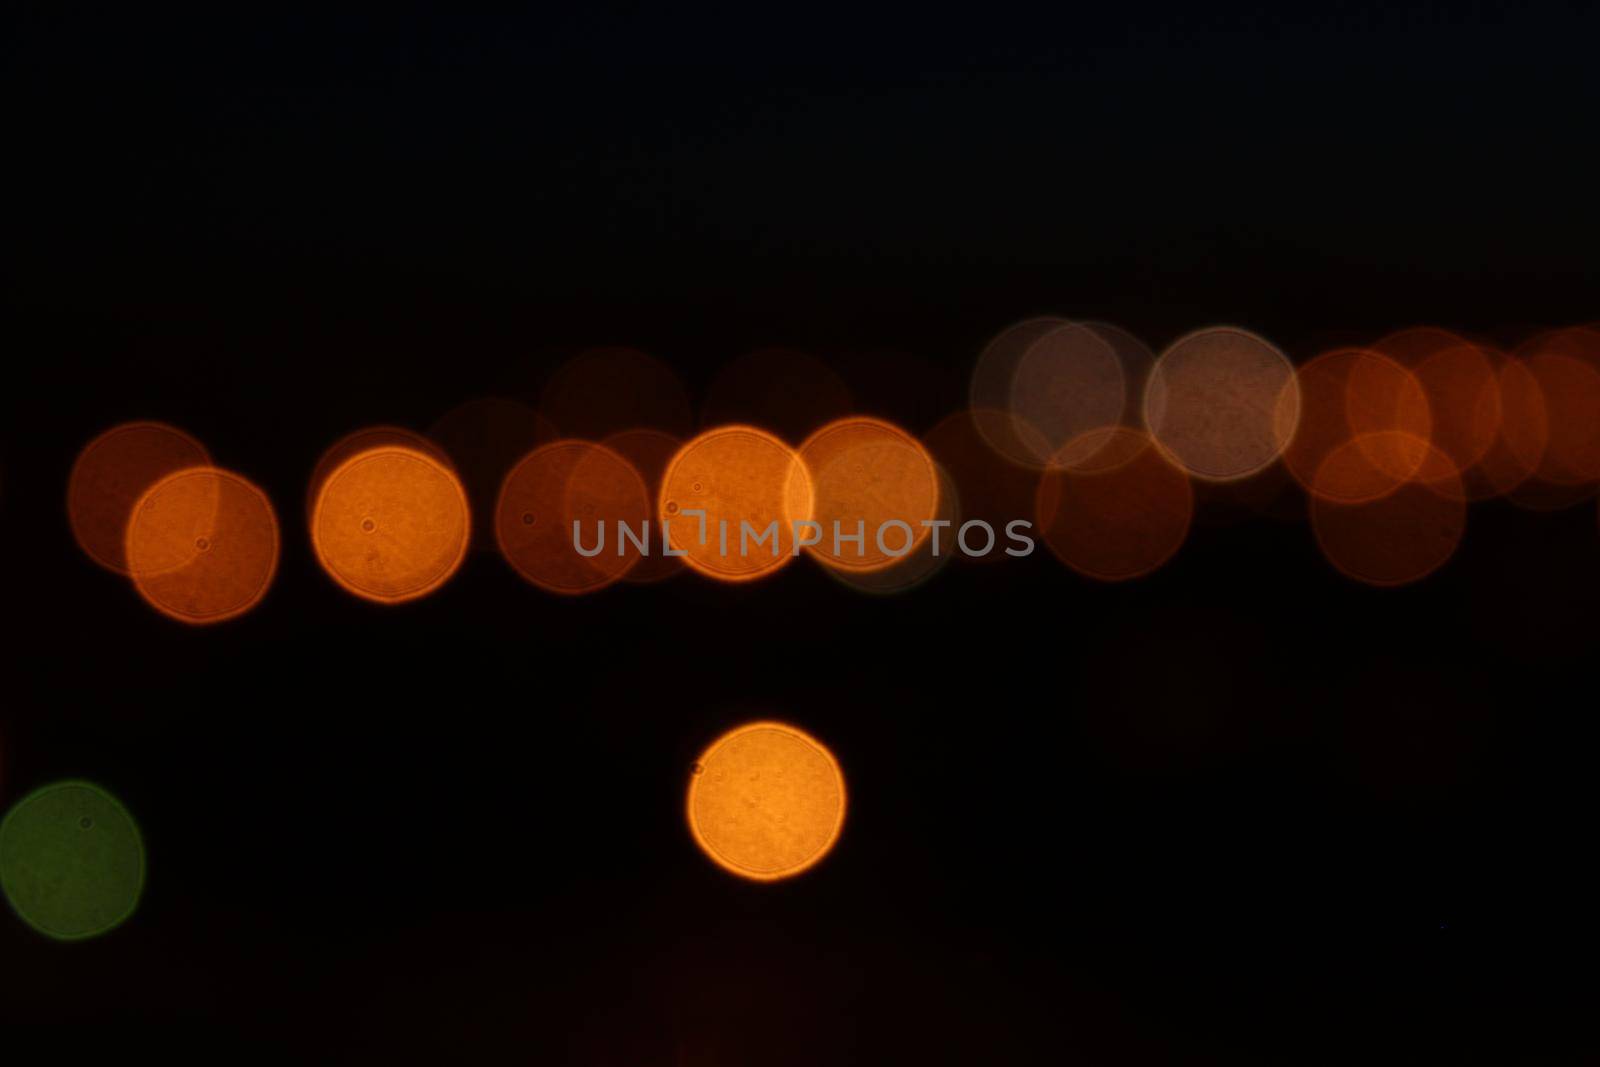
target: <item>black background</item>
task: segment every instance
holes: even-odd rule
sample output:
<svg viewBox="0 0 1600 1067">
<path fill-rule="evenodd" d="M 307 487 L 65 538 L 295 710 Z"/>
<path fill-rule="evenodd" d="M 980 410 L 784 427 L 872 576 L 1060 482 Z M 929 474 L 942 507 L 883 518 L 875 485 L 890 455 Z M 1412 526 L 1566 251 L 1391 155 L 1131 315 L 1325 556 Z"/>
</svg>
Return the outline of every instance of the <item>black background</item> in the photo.
<svg viewBox="0 0 1600 1067">
<path fill-rule="evenodd" d="M 1357 587 L 1323 563 L 1304 523 L 1248 517 L 1208 502 L 1183 552 L 1152 578 L 1109 588 L 1078 579 L 1045 553 L 1000 567 L 954 567 L 908 596 L 853 595 L 807 562 L 745 589 L 687 578 L 575 600 L 546 597 L 482 554 L 434 597 L 392 610 L 337 591 L 310 558 L 300 507 L 311 465 L 344 432 L 381 421 L 423 427 L 460 399 L 530 392 L 566 356 L 596 344 L 634 344 L 671 362 L 697 396 L 725 360 L 778 344 L 817 353 L 855 386 L 860 406 L 921 431 L 961 404 L 974 355 L 1008 321 L 1045 312 L 1115 321 L 1155 345 L 1213 322 L 1256 329 L 1301 360 L 1328 343 L 1431 322 L 1512 344 L 1537 327 L 1599 319 L 1593 139 L 1595 16 L 1581 6 L 1167 7 L 1137 4 L 1039 19 L 991 5 L 943 14 L 745 7 L 698 15 L 667 7 L 442 17 L 405 6 L 372 21 L 225 5 L 202 17 L 18 9 L 5 39 L 5 287 L 0 483 L 8 662 L 0 722 L 0 800 L 68 775 L 106 784 L 141 821 L 150 854 L 147 895 L 134 920 L 100 941 L 60 946 L 0 922 L 0 1013 L 19 1020 L 220 1021 L 312 1059 L 414 1058 L 589 1064 L 1056 1063 L 1573 1062 L 1592 1049 L 1594 659 L 1600 548 L 1592 502 L 1553 516 L 1477 504 L 1459 555 L 1428 581 L 1394 592 Z M 173 421 L 270 493 L 286 533 L 278 581 L 255 613 L 214 629 L 169 624 L 76 550 L 62 505 L 73 456 L 98 431 L 134 417 Z M 716 733 L 754 715 L 790 719 L 831 744 L 847 772 L 853 806 L 837 852 L 791 884 L 746 885 L 704 861 L 681 824 L 687 766 Z"/>
</svg>

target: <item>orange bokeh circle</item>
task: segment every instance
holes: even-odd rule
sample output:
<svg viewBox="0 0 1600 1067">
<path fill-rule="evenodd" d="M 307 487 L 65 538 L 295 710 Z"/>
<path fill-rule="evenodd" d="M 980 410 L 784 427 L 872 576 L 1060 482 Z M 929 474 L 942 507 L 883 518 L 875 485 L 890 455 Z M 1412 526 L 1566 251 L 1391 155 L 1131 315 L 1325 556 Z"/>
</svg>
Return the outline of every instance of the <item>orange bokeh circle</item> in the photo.
<svg viewBox="0 0 1600 1067">
<path fill-rule="evenodd" d="M 448 466 L 454 466 L 444 451 L 423 435 L 405 428 L 391 425 L 381 425 L 359 429 L 347 435 L 325 450 L 315 465 L 307 488 L 306 511 L 309 520 L 314 512 L 317 498 L 330 474 L 355 455 L 387 446 L 406 448 L 425 453 Z"/>
<path fill-rule="evenodd" d="M 1124 428 L 1096 429 L 1067 445 L 1038 483 L 1035 512 L 1041 538 L 1062 562 L 1084 576 L 1104 581 L 1123 581 L 1147 575 L 1168 561 L 1181 546 L 1189 531 L 1194 511 L 1194 494 L 1186 473 L 1171 464 L 1145 433 Z"/>
<path fill-rule="evenodd" d="M 135 506 L 145 492 L 168 475 L 184 469 L 207 467 L 212 463 L 204 447 L 190 435 L 177 428 L 157 422 L 133 422 L 112 427 L 89 442 L 75 460 L 68 479 L 67 506 L 69 521 L 76 542 L 93 561 L 115 572 L 127 575 L 126 538 L 129 520 Z"/>
<path fill-rule="evenodd" d="M 1469 500 L 1489 498 L 1504 491 L 1500 483 L 1510 472 L 1505 455 L 1493 456 L 1500 444 L 1508 399 L 1503 394 L 1503 356 L 1491 347 L 1470 340 L 1454 332 L 1431 326 L 1416 326 L 1396 331 L 1373 343 L 1371 348 L 1411 372 L 1427 398 L 1431 423 L 1425 432 L 1416 425 L 1356 425 L 1356 433 L 1377 433 L 1394 430 L 1427 440 L 1453 466 L 1460 477 L 1460 490 Z M 1407 459 L 1419 465 L 1438 460 L 1412 450 Z"/>
<path fill-rule="evenodd" d="M 1401 446 L 1380 445 L 1381 454 L 1422 453 L 1424 457 L 1413 476 L 1393 478 L 1387 491 L 1357 500 L 1339 499 L 1338 491 L 1323 483 L 1349 478 L 1344 467 L 1362 468 L 1361 480 L 1371 478 L 1373 450 L 1357 437 L 1328 455 L 1311 493 L 1310 520 L 1317 543 L 1328 561 L 1344 575 L 1374 586 L 1396 586 L 1414 582 L 1436 571 L 1452 557 L 1465 531 L 1466 499 L 1452 460 L 1430 444 L 1415 438 Z"/>
<path fill-rule="evenodd" d="M 1306 491 L 1312 491 L 1318 474 L 1328 456 L 1358 436 L 1366 438 L 1365 457 L 1371 461 L 1376 484 L 1368 488 L 1346 479 L 1324 488 L 1346 499 L 1381 495 L 1388 487 L 1387 471 L 1405 478 L 1421 459 L 1413 450 L 1394 451 L 1393 441 L 1426 440 L 1433 429 L 1430 406 L 1421 385 L 1410 371 L 1382 354 L 1365 349 L 1342 348 L 1319 355 L 1297 369 L 1299 408 L 1298 423 L 1282 454 L 1283 466 Z M 1406 437 L 1393 437 L 1388 431 L 1402 431 Z"/>
<path fill-rule="evenodd" d="M 836 759 L 824 744 L 798 728 L 781 722 L 761 721 L 745 724 L 718 737 L 701 754 L 691 769 L 686 798 L 686 816 L 692 839 L 714 863 L 736 876 L 756 881 L 774 881 L 792 877 L 816 865 L 832 850 L 842 831 L 847 805 L 844 776 Z"/>
<path fill-rule="evenodd" d="M 1293 437 L 1300 414 L 1298 384 L 1293 366 L 1279 350 L 1255 334 L 1234 327 L 1214 327 L 1190 333 L 1170 346 L 1157 361 L 1145 391 L 1144 422 L 1154 440 L 1191 476 L 1210 481 L 1228 481 L 1247 477 L 1272 464 Z"/>
<path fill-rule="evenodd" d="M 182 469 L 151 486 L 134 506 L 125 534 L 125 560 L 138 593 L 153 607 L 174 620 L 196 625 L 217 623 L 242 615 L 261 601 L 275 576 L 281 539 L 275 513 L 265 493 L 239 475 L 213 467 Z"/>
<path fill-rule="evenodd" d="M 471 542 L 470 508 L 464 488 L 453 470 L 435 455 L 412 448 L 388 445 L 362 452 L 347 459 L 326 477 L 313 508 L 311 534 L 314 551 L 323 568 L 341 587 L 362 598 L 381 603 L 398 603 L 419 598 L 437 590 L 458 570 Z"/>
<path fill-rule="evenodd" d="M 649 530 L 650 500 L 643 477 L 625 458 L 606 446 L 579 440 L 559 440 L 533 450 L 509 472 L 501 489 L 495 515 L 495 537 L 505 559 L 525 580 L 546 591 L 570 596 L 595 592 L 625 576 L 643 558 L 635 544 L 621 536 L 617 523 L 623 523 L 655 553 L 661 540 Z M 592 550 L 603 536 L 600 551 L 589 557 L 578 551 L 573 523 L 578 523 L 583 547 Z"/>
<path fill-rule="evenodd" d="M 801 444 L 799 451 L 813 487 L 812 519 L 821 527 L 821 541 L 807 546 L 807 551 L 830 568 L 866 572 L 889 568 L 916 550 L 929 535 L 928 523 L 939 517 L 940 478 L 934 462 L 920 442 L 897 426 L 875 418 L 849 417 L 820 428 Z M 834 541 L 835 523 L 843 536 L 862 535 L 861 543 Z"/>
<path fill-rule="evenodd" d="M 812 519 L 814 497 L 811 479 L 802 458 L 779 438 L 755 427 L 734 424 L 709 430 L 686 443 L 669 463 L 660 490 L 658 514 L 668 530 L 667 540 L 689 566 L 708 577 L 734 583 L 765 577 L 786 565 L 795 555 L 795 523 Z M 756 544 L 755 539 L 766 535 L 772 524 L 776 524 L 775 536 Z M 741 535 L 748 525 L 750 542 L 741 545 Z"/>
</svg>

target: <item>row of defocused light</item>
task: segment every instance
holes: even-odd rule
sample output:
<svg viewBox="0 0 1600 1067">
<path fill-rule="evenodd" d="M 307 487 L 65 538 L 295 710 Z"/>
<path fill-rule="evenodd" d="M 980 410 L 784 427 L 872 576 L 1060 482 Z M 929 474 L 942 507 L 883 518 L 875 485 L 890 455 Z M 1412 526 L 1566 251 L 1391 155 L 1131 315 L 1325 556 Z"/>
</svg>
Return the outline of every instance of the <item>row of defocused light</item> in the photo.
<svg viewBox="0 0 1600 1067">
<path fill-rule="evenodd" d="M 1340 571 L 1375 586 L 1412 582 L 1439 568 L 1456 550 L 1471 502 L 1499 496 L 1535 511 L 1583 503 L 1600 487 L 1600 331 L 1579 327 L 1540 333 L 1510 351 L 1435 328 L 1406 329 L 1369 345 L 1324 351 L 1297 367 L 1261 337 L 1231 327 L 1194 332 L 1156 356 L 1125 331 L 1102 324 L 1036 318 L 1005 330 L 984 349 L 971 379 L 971 404 L 917 437 L 883 420 L 849 413 L 848 394 L 826 368 L 795 354 L 760 353 L 737 362 L 711 389 L 709 430 L 693 434 L 686 393 L 661 363 L 626 349 L 590 353 L 559 372 L 536 409 L 505 399 L 461 404 L 423 434 L 391 426 L 362 429 L 330 447 L 311 475 L 305 507 L 316 557 L 339 586 L 386 604 L 420 598 L 444 585 L 473 547 L 497 547 L 518 574 L 547 591 L 580 595 L 619 581 L 656 582 L 685 569 L 722 582 L 759 579 L 790 563 L 800 547 L 841 580 L 873 593 L 916 586 L 948 559 L 1005 560 L 1007 552 L 968 553 L 959 537 L 934 552 L 936 537 L 977 521 L 1001 531 L 1020 518 L 1073 570 L 1107 582 L 1135 578 L 1161 567 L 1183 544 L 1202 494 L 1228 486 L 1258 500 L 1279 483 L 1299 486 L 1318 545 Z M 101 565 L 126 575 L 161 612 L 188 623 L 220 622 L 251 609 L 269 588 L 279 560 L 280 522 L 264 492 L 216 464 L 196 439 L 169 425 L 145 422 L 113 427 L 85 447 L 69 478 L 68 511 L 78 544 Z M 808 871 L 835 846 L 846 814 L 845 776 L 824 743 L 785 723 L 751 722 L 727 731 L 686 772 L 685 813 L 691 838 L 721 869 L 758 882 Z M 0 819 L 0 890 L 23 921 L 53 938 L 78 939 L 105 933 L 133 915 L 145 882 L 146 856 L 137 823 L 114 797 L 93 784 L 68 780 L 28 792 Z M 642 524 L 697 513 L 779 530 L 772 550 L 724 554 L 680 522 L 667 541 L 681 556 L 631 549 L 585 557 L 570 541 L 571 521 Z M 869 538 L 845 551 L 825 539 L 799 546 L 793 520 L 874 528 L 899 520 L 911 533 L 899 555 Z"/>
<path fill-rule="evenodd" d="M 768 352 L 739 362 L 713 386 L 711 411 L 746 419 L 692 433 L 686 392 L 662 363 L 630 349 L 600 349 L 561 368 L 536 408 L 500 398 L 463 403 L 424 433 L 391 426 L 360 429 L 329 448 L 312 472 L 305 507 L 317 560 L 344 590 L 390 604 L 427 596 L 451 578 L 473 547 L 497 549 L 521 577 L 552 594 L 585 595 L 620 581 L 656 582 L 686 569 L 716 581 L 745 582 L 775 573 L 804 551 L 842 581 L 866 592 L 895 592 L 921 583 L 950 559 L 1001 560 L 1028 553 L 1036 537 L 1073 570 L 1104 582 L 1139 578 L 1169 561 L 1189 534 L 1200 489 L 1298 484 L 1320 550 L 1339 571 L 1371 585 L 1407 584 L 1447 562 L 1464 533 L 1468 503 L 1497 495 L 1540 510 L 1584 501 L 1600 483 L 1600 331 L 1583 327 L 1542 332 L 1509 352 L 1436 328 L 1410 328 L 1363 347 L 1338 348 L 1296 365 L 1260 336 L 1227 326 L 1187 334 L 1157 357 L 1128 332 L 1102 324 L 1040 317 L 1007 328 L 983 349 L 971 377 L 970 404 L 918 436 L 882 419 L 837 410 L 850 399 L 826 368 L 795 354 Z M 108 429 L 81 452 L 68 485 L 73 533 L 91 558 L 129 577 L 152 606 L 185 623 L 219 622 L 251 609 L 268 590 L 278 563 L 280 525 L 268 497 L 243 477 L 214 465 L 204 446 L 176 427 L 146 421 Z M 576 522 L 591 550 L 574 543 Z"/>
</svg>

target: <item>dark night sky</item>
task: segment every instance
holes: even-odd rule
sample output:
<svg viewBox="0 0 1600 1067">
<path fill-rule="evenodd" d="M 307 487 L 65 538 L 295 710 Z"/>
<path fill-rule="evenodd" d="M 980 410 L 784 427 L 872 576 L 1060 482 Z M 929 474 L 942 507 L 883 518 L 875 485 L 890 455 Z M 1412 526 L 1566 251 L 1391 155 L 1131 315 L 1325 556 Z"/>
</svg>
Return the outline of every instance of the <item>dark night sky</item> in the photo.
<svg viewBox="0 0 1600 1067">
<path fill-rule="evenodd" d="M 1303 524 L 1210 516 L 1167 570 L 1130 586 L 1098 587 L 1039 557 L 1002 572 L 956 569 L 905 598 L 857 599 L 810 567 L 745 590 L 686 580 L 571 602 L 540 596 L 490 556 L 477 558 L 437 597 L 390 612 L 343 597 L 317 570 L 298 525 L 306 477 L 320 451 L 347 430 L 382 421 L 424 426 L 460 398 L 532 389 L 562 357 L 592 344 L 633 343 L 670 361 L 697 395 L 722 362 L 757 345 L 793 344 L 823 356 L 878 410 L 919 431 L 962 402 L 964 378 L 983 340 L 1014 319 L 1044 311 L 1120 322 L 1154 345 L 1211 322 L 1241 323 L 1306 359 L 1323 341 L 1433 322 L 1511 344 L 1538 326 L 1600 320 L 1592 133 L 1600 18 L 1590 5 L 1191 6 L 1124 4 L 1039 17 L 987 4 L 946 13 L 740 7 L 713 14 L 656 6 L 472 16 L 396 10 L 371 20 L 225 5 L 198 17 L 29 5 L 1 35 L 6 183 L 0 502 L 11 684 L 0 708 L 0 802 L 60 776 L 92 776 L 124 798 L 147 832 L 152 874 L 140 915 L 103 941 L 59 947 L 0 922 L 0 1017 L 227 1023 L 318 1061 L 389 1055 L 573 1064 L 1567 1062 L 1582 1058 L 1593 948 L 1591 710 L 1600 554 L 1592 503 L 1554 516 L 1476 506 L 1460 556 L 1426 583 L 1387 593 L 1354 586 L 1323 565 Z M 74 549 L 60 503 L 75 451 L 102 428 L 141 416 L 182 424 L 270 492 L 285 526 L 282 572 L 259 612 L 207 632 L 168 626 Z M 838 852 L 794 884 L 752 888 L 704 864 L 680 826 L 682 770 L 714 733 L 754 713 L 791 718 L 836 746 L 856 799 Z M 891 352 L 924 372 L 886 390 Z"/>
</svg>

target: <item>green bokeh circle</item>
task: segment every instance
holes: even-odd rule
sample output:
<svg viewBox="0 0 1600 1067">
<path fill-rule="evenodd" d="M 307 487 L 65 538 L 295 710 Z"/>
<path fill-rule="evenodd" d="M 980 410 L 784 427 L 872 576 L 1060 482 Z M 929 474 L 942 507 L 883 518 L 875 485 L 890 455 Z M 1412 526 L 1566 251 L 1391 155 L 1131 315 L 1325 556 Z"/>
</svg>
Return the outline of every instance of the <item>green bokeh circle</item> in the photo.
<svg viewBox="0 0 1600 1067">
<path fill-rule="evenodd" d="M 46 786 L 20 799 L 0 822 L 0 889 L 19 918 L 40 932 L 58 940 L 78 940 L 103 934 L 125 921 L 136 909 L 145 878 L 145 853 L 137 825 L 119 802 L 99 787 L 84 781 L 65 781 Z"/>
</svg>

